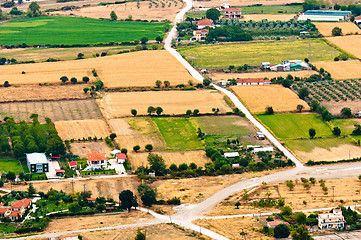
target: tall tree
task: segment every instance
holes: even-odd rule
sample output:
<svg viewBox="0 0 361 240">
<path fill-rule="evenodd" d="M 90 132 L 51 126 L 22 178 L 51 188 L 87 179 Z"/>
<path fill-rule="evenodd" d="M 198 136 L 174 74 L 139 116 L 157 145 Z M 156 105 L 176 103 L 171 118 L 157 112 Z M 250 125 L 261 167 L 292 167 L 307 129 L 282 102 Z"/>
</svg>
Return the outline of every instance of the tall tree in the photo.
<svg viewBox="0 0 361 240">
<path fill-rule="evenodd" d="M 221 15 L 221 12 L 217 9 L 215 8 L 211 8 L 207 10 L 206 13 L 206 18 L 213 20 L 218 20 Z"/>
<path fill-rule="evenodd" d="M 138 207 L 137 197 L 134 195 L 132 191 L 128 190 L 123 190 L 119 195 L 119 200 L 121 203 L 121 208 L 126 209 L 129 211 L 130 211 L 132 207 Z"/>
<path fill-rule="evenodd" d="M 116 21 L 118 17 L 117 16 L 115 12 L 113 10 L 110 14 L 111 19 L 112 21 Z"/>
<path fill-rule="evenodd" d="M 150 166 L 150 170 L 154 171 L 157 176 L 161 176 L 165 175 L 167 171 L 165 162 L 163 158 L 159 155 L 150 153 L 149 154 L 147 159 Z"/>
</svg>

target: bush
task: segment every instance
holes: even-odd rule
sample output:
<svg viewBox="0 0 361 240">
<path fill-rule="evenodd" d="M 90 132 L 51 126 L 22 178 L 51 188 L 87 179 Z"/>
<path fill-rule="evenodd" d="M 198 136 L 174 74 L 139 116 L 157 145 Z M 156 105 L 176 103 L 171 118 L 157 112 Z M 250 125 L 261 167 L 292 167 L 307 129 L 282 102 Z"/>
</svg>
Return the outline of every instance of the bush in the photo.
<svg viewBox="0 0 361 240">
<path fill-rule="evenodd" d="M 274 230 L 274 237 L 277 238 L 287 238 L 290 234 L 290 232 L 289 227 L 285 224 L 280 224 L 276 226 Z"/>
<path fill-rule="evenodd" d="M 274 111 L 272 107 L 268 106 L 267 108 L 266 106 L 266 110 L 265 114 L 270 115 L 274 114 Z"/>
</svg>

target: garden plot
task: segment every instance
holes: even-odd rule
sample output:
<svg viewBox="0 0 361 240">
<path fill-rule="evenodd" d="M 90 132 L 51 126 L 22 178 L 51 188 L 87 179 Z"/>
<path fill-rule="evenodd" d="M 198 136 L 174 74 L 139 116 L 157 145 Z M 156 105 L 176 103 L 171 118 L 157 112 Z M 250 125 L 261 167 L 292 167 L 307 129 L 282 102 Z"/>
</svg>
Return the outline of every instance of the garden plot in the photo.
<svg viewBox="0 0 361 240">
<path fill-rule="evenodd" d="M 82 138 L 88 139 L 88 137 L 95 138 L 93 137 L 100 138 L 106 138 L 110 133 L 109 128 L 104 120 L 96 119 L 92 119 L 90 120 L 84 120 L 62 121 L 56 121 L 54 124 L 58 132 L 61 139 L 65 140 L 76 139 L 74 140 L 80 139 L 84 139 Z"/>
<path fill-rule="evenodd" d="M 251 112 L 256 113 L 262 113 L 266 111 L 266 107 L 272 107 L 275 112 L 289 112 L 296 111 L 298 105 L 303 105 L 305 110 L 309 110 L 309 107 L 307 103 L 299 98 L 296 94 L 289 89 L 279 85 L 259 86 L 254 86 L 249 85 L 245 86 L 235 86 L 231 87 L 231 88 L 243 102 Z"/>
<path fill-rule="evenodd" d="M 12 117 L 17 121 L 23 121 L 21 120 L 29 121 L 31 113 L 35 113 L 39 115 L 39 120 L 43 122 L 46 117 L 51 118 L 53 122 L 57 121 L 68 120 L 94 119 L 98 119 L 103 118 L 100 111 L 94 100 L 90 99 L 83 100 L 75 100 L 53 101 L 42 101 L 22 102 L 0 103 L 0 118 L 4 118 L 5 116 Z"/>
<path fill-rule="evenodd" d="M 349 60 L 347 61 L 329 61 L 315 62 L 314 64 L 318 69 L 322 68 L 330 73 L 332 78 L 336 80 L 355 79 L 361 78 L 361 61 L 357 60 Z"/>
<path fill-rule="evenodd" d="M 315 25 L 319 31 L 323 36 L 328 37 L 332 36 L 332 32 L 333 28 L 338 27 L 342 29 L 342 33 L 343 35 L 352 34 L 359 34 L 361 33 L 361 29 L 357 27 L 357 25 L 353 23 L 349 22 L 336 23 L 332 22 L 314 22 Z M 328 39 L 329 41 L 331 40 L 329 39 Z"/>
<path fill-rule="evenodd" d="M 360 59 L 361 57 L 361 47 L 360 49 L 361 41 L 361 35 L 352 35 L 350 36 L 332 37 L 326 38 L 328 41 L 334 44 L 340 48 L 351 54 Z"/>
<path fill-rule="evenodd" d="M 309 77 L 314 74 L 318 74 L 318 72 L 310 70 L 306 71 L 305 69 L 305 71 L 301 71 L 283 72 L 260 72 L 240 73 L 226 73 L 220 72 L 212 73 L 211 78 L 216 81 L 222 81 L 230 79 L 245 78 L 266 78 L 270 79 L 276 77 L 282 77 L 286 78 L 289 74 L 295 77 Z"/>
<path fill-rule="evenodd" d="M 163 108 L 163 114 L 185 114 L 188 109 L 192 110 L 197 109 L 202 113 L 211 113 L 213 108 L 219 108 L 221 114 L 231 110 L 224 100 L 223 95 L 217 91 L 211 90 L 198 90 L 196 91 L 160 91 L 138 92 L 127 92 L 109 93 L 104 96 L 100 102 L 100 106 L 103 108 L 105 113 L 108 118 L 114 118 L 127 116 L 131 116 L 131 109 L 136 109 L 139 115 L 148 115 L 147 110 L 149 106 L 158 107 L 158 106 Z"/>
</svg>

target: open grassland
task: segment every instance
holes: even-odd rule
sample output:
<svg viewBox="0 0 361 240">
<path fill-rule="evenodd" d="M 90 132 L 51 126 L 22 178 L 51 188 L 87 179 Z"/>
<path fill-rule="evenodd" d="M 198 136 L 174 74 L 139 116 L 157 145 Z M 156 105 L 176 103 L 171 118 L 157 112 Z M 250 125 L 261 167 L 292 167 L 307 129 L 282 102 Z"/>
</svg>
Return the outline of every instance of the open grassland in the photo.
<svg viewBox="0 0 361 240">
<path fill-rule="evenodd" d="M 166 149 L 166 145 L 159 132 L 156 128 L 151 118 L 147 117 L 145 118 L 133 118 L 113 119 L 109 120 L 109 122 L 112 132 L 116 133 L 118 137 L 115 140 L 120 147 L 130 150 L 137 145 L 141 146 L 143 151 L 146 144 L 151 144 L 155 150 L 162 150 Z"/>
<path fill-rule="evenodd" d="M 163 108 L 163 114 L 185 114 L 188 109 L 192 110 L 199 109 L 200 113 L 211 113 L 213 108 L 219 108 L 221 114 L 231 110 L 224 100 L 223 96 L 220 92 L 211 90 L 198 90 L 196 91 L 159 91 L 137 92 L 119 92 L 106 94 L 100 101 L 100 105 L 104 110 L 105 113 L 108 118 L 115 118 L 127 116 L 131 116 L 131 109 L 136 109 L 139 115 L 148 115 L 147 110 L 149 106 L 158 107 L 158 106 Z"/>
<path fill-rule="evenodd" d="M 251 21 L 249 20 L 256 21 L 261 21 L 265 19 L 266 19 L 269 21 L 289 21 L 289 20 L 294 18 L 295 16 L 295 14 L 249 14 L 247 15 L 243 15 L 243 16 L 242 20 L 247 21 Z M 244 7 L 243 9 L 242 7 L 242 13 L 243 11 Z"/>
<path fill-rule="evenodd" d="M 31 113 L 38 113 L 40 121 L 44 121 L 46 117 L 50 118 L 54 121 L 70 120 L 91 119 L 99 119 L 102 117 L 99 109 L 94 100 L 90 99 L 84 100 L 75 100 L 53 101 L 43 101 L 21 102 L 4 103 L 0 103 L 0 118 L 9 117 L 13 117 L 17 121 L 25 120 L 29 122 Z"/>
<path fill-rule="evenodd" d="M 303 105 L 305 110 L 309 110 L 309 106 L 306 102 L 302 100 L 291 90 L 280 85 L 274 85 L 254 86 L 248 85 L 246 86 L 235 86 L 231 88 L 243 102 L 251 112 L 256 113 L 263 113 L 268 106 L 272 107 L 275 112 L 285 112 L 296 111 L 297 105 Z"/>
<path fill-rule="evenodd" d="M 104 58 L 96 58 L 80 60 L 26 64 L 8 65 L 0 66 L 0 78 L 4 81 L 8 81 L 12 84 L 27 84 L 50 83 L 60 83 L 60 76 L 76 77 L 79 81 L 84 76 L 89 76 L 92 82 L 94 79 L 92 76 L 92 69 L 96 69 L 100 78 L 104 83 L 105 87 L 111 88 L 128 87 L 138 87 L 155 86 L 155 80 L 170 81 L 172 86 L 179 84 L 187 84 L 189 80 L 196 81 L 181 64 L 169 52 L 160 50 L 158 51 L 143 51 L 103 57 Z M 26 74 L 21 74 L 23 70 Z"/>
<path fill-rule="evenodd" d="M 160 155 L 164 159 L 165 163 L 168 167 L 173 163 L 177 165 L 177 166 L 183 163 L 189 164 L 194 162 L 197 166 L 204 167 L 205 164 L 211 162 L 210 158 L 207 157 L 204 151 L 186 151 L 184 152 L 153 152 L 156 154 Z M 132 168 L 135 170 L 139 167 L 144 166 L 149 166 L 147 159 L 149 153 L 142 152 L 138 153 L 130 152 L 128 155 L 129 162 Z M 164 196 L 167 198 L 169 197 Z"/>
<path fill-rule="evenodd" d="M 81 17 L 94 18 L 100 18 L 109 19 L 111 11 L 114 11 L 117 15 L 119 19 L 126 19 L 130 14 L 134 19 L 151 20 L 165 20 L 174 21 L 175 15 L 179 12 L 183 5 L 181 1 L 177 2 L 177 7 L 172 1 L 170 8 L 168 3 L 166 3 L 165 7 L 156 7 L 149 1 L 139 1 L 139 9 L 137 6 L 137 2 L 128 2 L 124 4 L 118 4 L 102 6 L 93 6 L 76 9 L 69 11 L 62 11 L 54 12 L 53 14 L 69 15 L 73 15 Z M 153 7 L 149 8 L 150 4 Z"/>
<path fill-rule="evenodd" d="M 222 44 L 193 47 L 178 49 L 178 50 L 183 56 L 187 57 L 192 64 L 198 67 L 215 68 L 227 68 L 231 65 L 238 66 L 246 64 L 254 66 L 260 66 L 261 63 L 266 61 L 276 65 L 286 59 L 303 59 L 308 57 L 309 51 L 309 44 L 311 45 L 312 53 L 312 61 L 321 61 L 332 60 L 341 53 L 328 45 L 320 39 L 309 39 L 307 40 L 279 41 L 256 42 L 252 42 L 232 44 Z"/>
<path fill-rule="evenodd" d="M 71 152 L 76 155 L 80 156 L 80 158 L 86 158 L 88 153 L 95 152 L 107 153 L 107 156 L 111 156 L 111 151 L 114 150 L 108 146 L 104 141 L 99 141 L 99 140 L 96 142 L 75 142 L 70 144 L 71 148 Z"/>
<path fill-rule="evenodd" d="M 282 5 L 292 3 L 301 3 L 304 1 L 300 0 L 260 0 L 256 2 L 252 0 L 231 0 L 226 2 L 233 6 L 245 6 L 254 5 L 255 3 L 265 5 Z M 211 7 L 219 7 L 225 1 L 221 0 L 213 0 L 209 1 L 195 1 L 193 5 L 193 7 L 198 8 L 198 6 Z"/>
<path fill-rule="evenodd" d="M 150 39 L 154 39 L 159 35 L 163 36 L 166 28 L 169 28 L 169 24 L 161 23 L 128 22 L 124 22 L 71 17 L 39 17 L 35 18 L 25 18 L 8 21 L 0 24 L 0 44 L 5 45 L 20 44 L 25 43 L 29 45 L 58 44 L 66 44 L 70 45 L 77 44 L 89 44 L 115 42 L 121 42 L 138 40 L 143 37 L 147 37 Z"/>
<path fill-rule="evenodd" d="M 326 39 L 340 48 L 351 54 L 360 59 L 361 59 L 361 47 L 360 49 L 361 41 L 361 35 L 354 35 L 350 36 L 332 37 L 326 38 Z"/>
<path fill-rule="evenodd" d="M 346 178 L 348 179 L 326 180 L 325 185 L 328 190 L 326 195 L 316 178 L 316 184 L 309 183 L 310 188 L 306 189 L 301 181 L 294 181 L 295 186 L 293 190 L 291 190 L 287 187 L 285 182 L 276 184 L 271 184 L 257 187 L 249 190 L 253 190 L 249 194 L 249 201 L 242 200 L 242 196 L 244 195 L 244 191 L 241 191 L 231 196 L 226 200 L 217 205 L 211 212 L 207 213 L 207 215 L 217 216 L 218 215 L 230 215 L 254 213 L 281 211 L 275 207 L 269 208 L 264 208 L 256 207 L 251 205 L 252 201 L 257 201 L 261 199 L 270 199 L 277 200 L 281 198 L 285 199 L 285 204 L 291 206 L 291 209 L 298 210 L 333 207 L 353 205 L 361 200 L 361 196 L 360 192 L 361 188 L 359 180 L 355 178 Z M 238 210 L 234 205 L 238 201 L 242 202 Z M 335 187 L 334 191 L 332 191 L 331 186 Z M 266 196 L 268 192 L 271 196 Z M 333 193 L 334 195 L 334 202 L 333 199 Z M 339 202 L 343 199 L 342 203 Z"/>
<path fill-rule="evenodd" d="M 288 139 L 309 138 L 309 128 L 314 128 L 316 131 L 316 137 L 323 137 L 332 135 L 330 128 L 315 114 L 278 114 L 276 115 L 259 115 L 257 116 L 278 138 L 283 139 Z"/>
<path fill-rule="evenodd" d="M 302 5 L 288 5 L 290 6 L 282 5 L 266 5 L 264 6 L 242 6 L 242 15 L 245 14 L 284 14 L 297 13 L 302 11 Z"/>
<path fill-rule="evenodd" d="M 21 173 L 23 172 L 22 168 L 19 162 L 16 158 L 6 157 L 8 156 L 1 156 L 0 154 L 0 172 L 8 172 L 10 171 L 16 173 L 16 174 Z"/>
<path fill-rule="evenodd" d="M 156 123 L 157 127 L 161 134 L 169 150 L 177 150 L 181 151 L 202 149 L 204 146 L 204 144 L 197 135 L 197 126 L 188 118 L 153 118 L 152 120 Z"/>
<path fill-rule="evenodd" d="M 281 72 L 260 72 L 240 73 L 222 73 L 224 72 L 218 73 L 214 73 L 210 76 L 213 80 L 218 81 L 231 79 L 244 78 L 266 78 L 270 79 L 276 77 L 287 77 L 289 74 L 295 77 L 308 77 L 314 74 L 319 74 L 315 71 L 309 70 L 305 70 L 301 71 Z"/>
<path fill-rule="evenodd" d="M 83 88 L 88 87 L 88 84 L 79 84 L 75 85 L 71 85 L 44 86 L 34 85 L 26 85 L 18 86 L 14 87 L 0 88 L 0 102 L 28 101 L 45 100 L 56 100 L 79 99 L 84 99 L 89 97 L 83 92 Z"/>
<path fill-rule="evenodd" d="M 361 32 L 360 28 L 358 28 L 356 24 L 349 22 L 343 22 L 339 23 L 331 22 L 314 22 L 315 25 L 319 31 L 323 36 L 328 37 L 332 36 L 332 29 L 336 27 L 338 27 L 342 29 L 342 33 L 343 35 L 352 34 L 360 34 Z M 329 37 L 328 40 L 330 40 Z"/>
<path fill-rule="evenodd" d="M 84 120 L 62 121 L 58 121 L 54 123 L 57 130 L 61 139 L 66 140 L 75 139 L 81 139 L 90 137 L 94 138 L 95 137 L 104 139 L 105 137 L 109 136 L 110 132 L 107 125 L 104 120 L 96 119 L 89 120 Z"/>
<path fill-rule="evenodd" d="M 357 60 L 349 60 L 347 61 L 327 61 L 315 62 L 314 64 L 318 69 L 323 68 L 331 74 L 332 78 L 336 80 L 355 79 L 361 78 L 361 61 Z"/>
</svg>

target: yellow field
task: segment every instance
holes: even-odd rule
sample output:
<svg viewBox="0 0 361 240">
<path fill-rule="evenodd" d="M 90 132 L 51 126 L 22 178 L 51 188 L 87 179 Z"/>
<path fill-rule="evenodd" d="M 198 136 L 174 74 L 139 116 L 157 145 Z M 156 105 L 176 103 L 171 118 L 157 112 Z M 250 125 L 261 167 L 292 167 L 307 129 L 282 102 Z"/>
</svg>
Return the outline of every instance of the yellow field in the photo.
<svg viewBox="0 0 361 240">
<path fill-rule="evenodd" d="M 243 102 L 250 111 L 254 113 L 264 113 L 267 106 L 271 106 L 275 112 L 289 112 L 296 111 L 297 107 L 299 104 L 303 105 L 305 110 L 309 110 L 309 107 L 307 103 L 299 98 L 293 91 L 280 85 L 274 85 L 254 86 L 249 85 L 245 86 L 236 86 L 230 87 L 238 96 Z"/>
<path fill-rule="evenodd" d="M 314 64 L 318 69 L 323 68 L 330 73 L 332 78 L 338 80 L 350 79 L 361 78 L 361 61 L 357 60 L 349 60 L 347 61 L 329 61 L 315 62 Z"/>
<path fill-rule="evenodd" d="M 196 91 L 166 91 L 134 92 L 110 93 L 105 95 L 100 102 L 100 106 L 103 108 L 105 113 L 108 118 L 115 118 L 127 116 L 131 116 L 131 109 L 136 109 L 139 115 L 148 115 L 147 110 L 149 106 L 158 107 L 163 107 L 163 114 L 185 114 L 188 109 L 194 110 L 195 109 L 199 109 L 200 113 L 211 113 L 213 108 L 219 108 L 221 114 L 231 110 L 224 100 L 222 94 L 217 91 L 203 90 L 198 90 Z"/>
<path fill-rule="evenodd" d="M 218 81 L 231 79 L 244 78 L 265 78 L 265 77 L 269 79 L 276 77 L 287 77 L 289 74 L 295 77 L 308 77 L 312 75 L 313 74 L 319 74 L 315 71 L 293 71 L 291 72 L 264 72 L 244 73 L 215 73 L 210 76 L 213 80 Z"/>
<path fill-rule="evenodd" d="M 89 59 L 68 61 L 27 64 L 6 65 L 0 66 L 0 78 L 4 81 L 8 81 L 12 84 L 27 84 L 50 83 L 60 83 L 60 77 L 64 76 L 68 76 L 68 78 L 75 77 L 79 80 L 84 76 L 89 76 L 93 82 L 92 69 L 96 69 L 100 78 L 104 83 L 105 87 L 111 88 L 126 87 L 136 87 L 155 86 L 155 80 L 165 81 L 166 80 L 170 81 L 171 85 L 183 84 L 187 84 L 189 80 L 195 81 L 184 67 L 169 53 L 163 50 L 148 51 L 143 51 Z M 21 74 L 23 70 L 26 74 Z"/>
<path fill-rule="evenodd" d="M 243 15 L 243 16 L 242 20 L 247 21 L 253 20 L 254 21 L 263 21 L 261 20 L 266 19 L 269 21 L 278 21 L 276 20 L 283 21 L 287 21 L 294 18 L 295 16 L 295 14 L 251 14 L 247 15 Z"/>
<path fill-rule="evenodd" d="M 254 3 L 265 5 L 282 5 L 292 3 L 301 3 L 304 1 L 300 0 L 259 0 L 256 2 L 252 0 L 228 0 L 230 1 L 225 1 L 232 6 L 246 6 L 256 4 Z M 226 2 L 222 0 L 211 0 L 209 1 L 194 1 L 193 6 L 194 8 L 198 8 L 199 6 L 210 7 L 210 8 L 215 7 L 219 7 L 222 3 Z"/>
<path fill-rule="evenodd" d="M 169 166 L 173 163 L 177 165 L 184 163 L 188 164 L 193 163 L 197 164 L 197 166 L 202 166 L 203 168 L 206 163 L 211 162 L 210 158 L 206 156 L 204 151 L 188 151 L 184 152 L 154 152 L 154 154 L 157 154 L 163 157 L 164 160 L 166 165 Z M 143 166 L 147 166 L 148 164 L 147 158 L 149 153 L 144 152 L 140 153 L 140 152 L 136 153 L 132 151 L 133 152 L 128 153 L 128 159 L 131 166 L 135 169 L 138 167 Z M 143 143 L 143 145 L 147 144 L 148 143 Z"/>
<path fill-rule="evenodd" d="M 361 47 L 360 49 L 361 43 L 361 35 L 354 35 L 350 36 L 332 37 L 326 38 L 326 39 L 340 48 L 351 54 L 360 59 L 361 59 Z"/>
<path fill-rule="evenodd" d="M 86 158 L 88 153 L 94 152 L 98 152 L 107 154 L 107 156 L 110 156 L 112 150 L 113 150 L 110 146 L 105 143 L 105 141 L 99 141 L 99 140 L 96 142 L 75 142 L 70 144 L 71 148 L 71 152 L 76 155 L 77 155 L 81 158 Z"/>
<path fill-rule="evenodd" d="M 76 139 L 81 139 L 90 137 L 94 138 L 95 137 L 104 139 L 105 137 L 109 136 L 110 132 L 106 123 L 102 120 L 97 119 L 97 120 L 94 119 L 90 120 L 84 120 L 62 121 L 58 121 L 54 123 L 60 137 L 64 140 Z"/>
<path fill-rule="evenodd" d="M 338 27 L 342 29 L 342 33 L 343 35 L 361 33 L 361 29 L 356 26 L 356 24 L 349 22 L 314 22 L 314 23 L 321 34 L 326 37 L 332 36 L 332 29 L 336 27 Z"/>
</svg>

